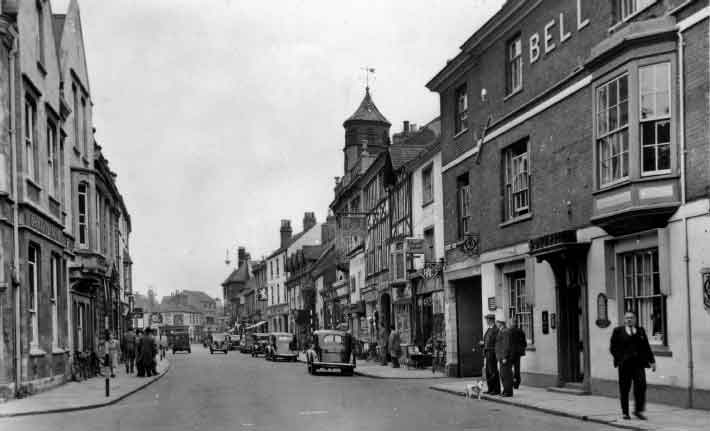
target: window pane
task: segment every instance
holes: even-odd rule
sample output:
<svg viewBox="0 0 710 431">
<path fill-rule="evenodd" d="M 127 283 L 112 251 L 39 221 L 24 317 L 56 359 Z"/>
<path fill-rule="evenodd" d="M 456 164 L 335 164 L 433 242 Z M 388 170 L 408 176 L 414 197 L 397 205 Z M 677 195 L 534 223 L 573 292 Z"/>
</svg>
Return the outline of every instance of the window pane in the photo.
<svg viewBox="0 0 710 431">
<path fill-rule="evenodd" d="M 618 83 L 619 81 L 619 101 L 622 102 L 628 100 L 628 77 L 626 76 L 622 76 L 624 77 L 619 78 Z"/>
<path fill-rule="evenodd" d="M 668 121 L 657 122 L 657 141 L 655 142 L 662 143 L 670 143 L 670 122 Z"/>
<path fill-rule="evenodd" d="M 656 115 L 661 116 L 666 116 L 670 115 L 669 94 L 666 92 L 661 92 L 656 94 Z"/>
<path fill-rule="evenodd" d="M 629 102 L 625 101 L 619 105 L 619 127 L 624 126 L 628 124 L 628 103 Z"/>
<path fill-rule="evenodd" d="M 617 105 L 618 101 L 618 85 L 617 80 L 613 81 L 609 84 L 608 93 L 608 105 L 611 106 Z"/>
<path fill-rule="evenodd" d="M 655 131 L 656 127 L 654 122 L 647 122 L 642 124 L 641 128 L 642 130 L 642 146 L 651 146 L 655 144 Z"/>
<path fill-rule="evenodd" d="M 641 119 L 646 119 L 655 116 L 654 107 L 654 101 L 653 94 L 642 94 L 641 99 Z"/>
<path fill-rule="evenodd" d="M 654 71 L 655 79 L 654 85 L 655 91 L 664 92 L 668 92 L 669 80 L 669 63 L 660 63 L 662 64 L 657 64 L 651 67 Z"/>
<path fill-rule="evenodd" d="M 670 169 L 670 145 L 658 145 L 658 155 L 657 170 L 665 170 Z"/>
<path fill-rule="evenodd" d="M 652 146 L 648 147 L 643 147 L 643 171 L 647 172 L 656 170 L 655 147 Z"/>
<path fill-rule="evenodd" d="M 609 130 L 614 130 L 619 127 L 618 114 L 618 108 L 617 106 L 613 106 L 609 109 L 608 113 L 609 119 Z"/>
<path fill-rule="evenodd" d="M 653 71 L 652 67 L 641 67 L 639 70 L 639 86 L 641 94 L 646 94 L 654 92 L 655 88 L 654 87 Z"/>
</svg>

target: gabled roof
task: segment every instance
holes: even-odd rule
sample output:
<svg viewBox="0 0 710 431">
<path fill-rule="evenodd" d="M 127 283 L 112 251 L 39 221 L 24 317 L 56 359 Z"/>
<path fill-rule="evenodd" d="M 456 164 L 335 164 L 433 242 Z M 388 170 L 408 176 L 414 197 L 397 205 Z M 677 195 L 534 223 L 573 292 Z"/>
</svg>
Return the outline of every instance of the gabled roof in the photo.
<svg viewBox="0 0 710 431">
<path fill-rule="evenodd" d="M 66 18 L 66 14 L 53 14 L 53 18 L 52 23 L 54 35 L 55 42 L 55 46 L 58 58 L 60 58 L 61 54 L 61 42 L 64 25 Z"/>
<path fill-rule="evenodd" d="M 169 303 L 159 305 L 159 312 L 180 312 L 197 313 L 201 314 L 202 310 L 190 305 Z"/>
<path fill-rule="evenodd" d="M 233 271 L 230 275 L 222 284 L 223 287 L 229 284 L 236 283 L 244 283 L 249 280 L 249 273 L 247 265 L 242 265 Z"/>
<path fill-rule="evenodd" d="M 191 295 L 200 301 L 209 301 L 213 302 L 216 301 L 204 292 L 200 291 L 188 290 L 183 290 L 182 292 L 186 294 Z"/>
<path fill-rule="evenodd" d="M 360 105 L 353 115 L 350 116 L 344 123 L 344 125 L 352 121 L 362 121 L 383 123 L 389 125 L 391 124 L 380 112 L 374 103 L 369 92 L 369 87 L 366 87 L 366 93 Z"/>
<path fill-rule="evenodd" d="M 430 129 L 425 127 L 412 135 L 402 142 L 397 144 L 392 144 L 389 148 L 390 157 L 393 170 L 397 171 L 409 162 L 415 159 L 419 154 L 437 142 L 437 134 Z"/>
</svg>

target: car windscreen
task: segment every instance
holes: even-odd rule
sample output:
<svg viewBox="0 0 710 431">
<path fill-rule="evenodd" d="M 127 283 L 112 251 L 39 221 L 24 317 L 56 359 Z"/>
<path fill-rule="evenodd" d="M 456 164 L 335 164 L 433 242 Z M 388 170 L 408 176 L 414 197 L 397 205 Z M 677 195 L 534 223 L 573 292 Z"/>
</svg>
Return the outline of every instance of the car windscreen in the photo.
<svg viewBox="0 0 710 431">
<path fill-rule="evenodd" d="M 322 343 L 325 344 L 343 344 L 343 338 L 341 335 L 335 334 L 328 334 L 323 337 L 323 339 Z"/>
</svg>

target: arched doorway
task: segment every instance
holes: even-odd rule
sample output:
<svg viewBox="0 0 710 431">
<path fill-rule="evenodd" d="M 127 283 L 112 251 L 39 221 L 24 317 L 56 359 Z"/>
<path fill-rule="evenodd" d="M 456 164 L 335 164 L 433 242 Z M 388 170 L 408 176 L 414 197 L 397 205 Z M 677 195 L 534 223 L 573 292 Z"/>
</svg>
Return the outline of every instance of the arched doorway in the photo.
<svg viewBox="0 0 710 431">
<path fill-rule="evenodd" d="M 383 293 L 380 297 L 380 312 L 379 314 L 380 320 L 379 324 L 389 333 L 390 327 L 392 323 L 391 316 L 391 298 L 389 293 Z"/>
</svg>

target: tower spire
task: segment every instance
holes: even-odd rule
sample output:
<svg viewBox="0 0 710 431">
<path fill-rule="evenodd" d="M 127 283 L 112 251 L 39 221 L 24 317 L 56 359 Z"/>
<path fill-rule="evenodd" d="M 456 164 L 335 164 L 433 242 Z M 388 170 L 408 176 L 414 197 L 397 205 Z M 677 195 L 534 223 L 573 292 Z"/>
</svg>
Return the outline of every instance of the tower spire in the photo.
<svg viewBox="0 0 710 431">
<path fill-rule="evenodd" d="M 365 67 L 360 68 L 365 71 L 366 83 L 366 94 L 369 94 L 369 82 L 370 74 L 374 74 L 376 69 L 371 67 L 367 66 Z"/>
</svg>

